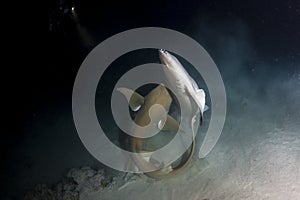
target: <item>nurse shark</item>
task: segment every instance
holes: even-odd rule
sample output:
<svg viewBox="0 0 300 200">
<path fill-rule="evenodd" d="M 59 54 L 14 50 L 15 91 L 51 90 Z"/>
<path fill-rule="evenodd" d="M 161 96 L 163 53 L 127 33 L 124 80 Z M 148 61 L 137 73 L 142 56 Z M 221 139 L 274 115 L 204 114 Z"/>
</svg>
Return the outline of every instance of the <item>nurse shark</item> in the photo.
<svg viewBox="0 0 300 200">
<path fill-rule="evenodd" d="M 136 112 L 134 119 L 135 123 L 140 126 L 149 126 L 153 128 L 144 129 L 143 128 L 144 132 L 134 133 L 141 130 L 141 129 L 132 130 L 135 135 L 147 135 L 148 131 L 167 130 L 177 131 L 181 129 L 181 127 L 177 121 L 171 116 L 168 114 L 165 120 L 162 116 L 162 113 L 158 110 L 151 111 L 154 105 L 161 105 L 165 110 L 167 114 L 172 103 L 172 99 L 166 88 L 161 84 L 152 90 L 149 94 L 144 97 L 132 90 L 127 88 L 118 88 L 117 90 L 123 94 L 128 101 L 130 109 Z M 138 153 L 132 156 L 132 160 L 135 166 L 139 168 L 139 171 L 148 171 L 143 174 L 156 179 L 159 179 L 172 176 L 182 171 L 188 164 L 191 160 L 194 150 L 195 143 L 194 140 L 194 128 L 195 116 L 190 123 L 192 130 L 193 135 L 191 147 L 186 159 L 182 164 L 173 168 L 171 163 L 165 164 L 151 159 L 151 154 L 147 154 L 150 156 L 146 156 L 140 153 L 149 153 L 144 150 L 144 139 L 136 137 L 131 137 L 129 147 L 133 153 Z M 151 170 L 156 168 L 160 168 L 158 170 L 152 171 Z M 184 129 L 180 131 L 184 133 Z"/>
</svg>

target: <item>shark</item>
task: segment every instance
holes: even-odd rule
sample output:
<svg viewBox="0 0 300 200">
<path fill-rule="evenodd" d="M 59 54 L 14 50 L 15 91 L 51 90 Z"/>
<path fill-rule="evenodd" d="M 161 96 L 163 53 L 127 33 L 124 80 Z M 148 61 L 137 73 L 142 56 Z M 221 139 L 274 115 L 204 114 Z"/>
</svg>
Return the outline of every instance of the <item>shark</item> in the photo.
<svg viewBox="0 0 300 200">
<path fill-rule="evenodd" d="M 140 133 L 140 132 L 135 135 L 147 134 L 147 131 L 167 130 L 176 131 L 180 130 L 182 128 L 177 121 L 173 117 L 168 114 L 165 120 L 162 114 L 159 110 L 150 111 L 153 105 L 160 104 L 165 110 L 167 114 L 172 102 L 172 98 L 168 91 L 163 84 L 160 84 L 144 97 L 136 92 L 130 89 L 126 88 L 117 88 L 117 90 L 123 94 L 128 101 L 129 106 L 132 111 L 136 112 L 134 119 L 135 123 L 140 126 L 145 126 L 152 125 L 150 129 L 144 129 L 145 132 Z M 172 167 L 172 163 L 164 164 L 161 166 L 162 163 L 158 163 L 154 160 L 151 161 L 151 156 L 147 157 L 139 154 L 132 156 L 132 160 L 138 168 L 139 168 L 143 171 L 149 171 L 144 173 L 146 175 L 152 178 L 156 179 L 160 179 L 172 176 L 178 173 L 184 169 L 188 164 L 191 160 L 194 150 L 195 145 L 194 138 L 194 128 L 192 128 L 193 132 L 193 138 L 189 153 L 184 163 L 174 168 Z M 137 137 L 131 137 L 129 144 L 130 150 L 134 153 L 147 153 L 144 148 L 144 139 Z M 150 171 L 148 170 L 155 168 L 152 166 L 159 164 L 160 168 L 154 171 Z M 141 131 L 141 129 L 133 129 L 132 132 Z M 192 119 L 191 123 L 192 127 L 196 119 Z"/>
<path fill-rule="evenodd" d="M 199 88 L 197 84 L 194 80 L 188 73 L 176 57 L 171 54 L 167 51 L 163 49 L 159 49 L 159 57 L 162 64 L 164 65 L 163 69 L 168 80 L 170 84 L 174 86 L 173 88 L 175 89 L 176 94 L 180 95 L 187 101 L 191 98 L 196 104 L 199 109 L 200 113 L 200 124 L 202 124 L 203 118 L 203 112 L 207 110 L 208 108 L 209 107 L 205 105 L 205 95 L 206 97 L 204 90 Z"/>
<path fill-rule="evenodd" d="M 129 104 L 130 109 L 135 112 L 134 122 L 138 125 L 144 127 L 148 126 L 143 131 L 148 131 L 157 132 L 161 130 L 166 130 L 175 131 L 180 129 L 180 125 L 172 116 L 168 115 L 164 119 L 164 114 L 162 110 L 153 105 L 160 105 L 164 109 L 166 113 L 168 113 L 170 106 L 172 102 L 172 98 L 167 90 L 162 83 L 155 88 L 145 97 L 134 91 L 130 89 L 126 88 L 117 88 L 117 90 L 123 94 L 126 98 Z M 147 135 L 147 133 L 138 133 L 135 135 L 139 136 L 143 135 Z M 131 131 L 135 132 L 138 130 L 133 130 Z"/>
</svg>

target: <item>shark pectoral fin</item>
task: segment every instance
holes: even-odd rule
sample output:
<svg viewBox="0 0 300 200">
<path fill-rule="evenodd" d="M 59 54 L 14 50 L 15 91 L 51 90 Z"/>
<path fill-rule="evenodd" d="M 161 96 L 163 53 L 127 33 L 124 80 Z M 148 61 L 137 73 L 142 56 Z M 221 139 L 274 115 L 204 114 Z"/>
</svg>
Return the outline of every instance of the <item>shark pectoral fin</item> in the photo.
<svg viewBox="0 0 300 200">
<path fill-rule="evenodd" d="M 165 123 L 162 129 L 162 130 L 167 131 L 175 131 L 179 130 L 183 131 L 182 127 L 180 125 L 172 116 L 168 115 Z"/>
<path fill-rule="evenodd" d="M 140 109 L 144 102 L 144 97 L 139 94 L 136 92 L 130 89 L 126 88 L 122 88 L 124 87 L 120 88 L 117 88 L 117 90 L 123 94 L 126 98 L 129 104 L 130 108 L 134 111 L 138 111 Z"/>
<path fill-rule="evenodd" d="M 209 110 L 209 106 L 205 105 L 203 112 L 207 112 L 205 111 Z"/>
<path fill-rule="evenodd" d="M 200 125 L 202 125 L 203 119 L 203 114 L 205 110 L 206 112 L 205 108 L 206 104 L 205 106 L 205 93 L 203 89 L 197 89 L 196 91 L 197 101 L 196 103 L 198 104 L 200 111 L 201 116 L 200 117 Z"/>
<path fill-rule="evenodd" d="M 201 108 L 204 113 L 205 103 L 205 93 L 203 89 L 197 89 L 196 92 L 197 99 L 201 105 Z"/>
</svg>

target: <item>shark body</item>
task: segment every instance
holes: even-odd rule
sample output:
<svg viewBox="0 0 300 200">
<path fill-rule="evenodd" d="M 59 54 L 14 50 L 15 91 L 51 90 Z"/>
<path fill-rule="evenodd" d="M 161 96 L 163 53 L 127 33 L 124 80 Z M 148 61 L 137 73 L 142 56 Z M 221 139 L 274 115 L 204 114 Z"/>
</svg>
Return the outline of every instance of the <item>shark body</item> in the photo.
<svg viewBox="0 0 300 200">
<path fill-rule="evenodd" d="M 150 122 L 154 128 L 152 129 L 145 129 L 145 131 L 156 131 L 155 128 L 159 128 L 161 130 L 169 130 L 176 131 L 180 129 L 180 125 L 174 118 L 169 115 L 167 115 L 166 119 L 163 119 L 159 111 L 154 113 L 150 114 L 150 110 L 153 105 L 158 104 L 164 108 L 166 112 L 168 112 L 172 101 L 172 99 L 166 88 L 162 85 L 159 85 L 151 91 L 148 95 L 144 97 L 137 93 L 129 89 L 125 88 L 118 88 L 118 91 L 122 93 L 127 99 L 129 103 L 129 106 L 132 110 L 137 112 L 134 121 L 137 125 L 142 126 L 147 126 Z M 151 156 L 144 156 L 139 153 L 146 153 L 148 152 L 144 150 L 144 138 L 132 137 L 130 141 L 129 147 L 133 153 L 137 153 L 132 159 L 136 166 L 142 171 L 149 171 L 149 169 L 153 169 L 156 163 L 151 162 Z M 143 174 L 156 179 L 159 179 L 171 176 L 176 174 L 183 170 L 187 165 L 190 161 L 194 152 L 194 130 L 193 132 L 193 138 L 190 152 L 185 162 L 181 165 L 173 169 L 171 165 L 172 163 L 165 164 L 158 170 L 147 172 Z M 137 135 L 146 134 L 148 133 L 146 132 L 142 133 L 137 133 Z M 132 130 L 133 132 L 141 130 L 140 128 L 136 130 Z M 192 128 L 194 123 L 194 120 L 192 120 Z"/>
<path fill-rule="evenodd" d="M 171 85 L 173 85 L 176 93 L 181 96 L 187 101 L 189 101 L 188 97 L 192 97 L 191 98 L 196 104 L 199 109 L 201 115 L 200 118 L 200 123 L 202 123 L 203 113 L 208 107 L 205 106 L 205 93 L 203 89 L 199 89 L 198 85 L 197 84 L 194 80 L 187 72 L 182 65 L 175 56 L 171 55 L 168 51 L 164 50 L 160 49 L 162 50 L 159 50 L 159 56 L 161 63 L 165 65 L 163 69 L 167 78 Z"/>
<path fill-rule="evenodd" d="M 162 130 L 173 130 L 177 131 L 179 129 L 184 130 L 190 126 L 192 133 L 192 143 L 185 162 L 175 168 L 172 167 L 172 163 L 165 164 L 158 170 L 143 173 L 148 176 L 156 179 L 160 179 L 172 176 L 182 171 L 192 159 L 195 147 L 195 125 L 197 114 L 200 114 L 200 124 L 202 123 L 203 117 L 203 112 L 209 108 L 205 104 L 205 93 L 203 89 L 200 89 L 194 80 L 187 72 L 175 56 L 164 50 L 159 50 L 159 55 L 161 63 L 165 65 L 163 69 L 168 80 L 176 93 L 176 97 L 180 97 L 184 104 L 184 109 L 185 113 L 181 113 L 184 115 L 182 123 L 185 127 L 181 127 L 175 119 L 168 115 L 166 119 L 162 119 L 158 116 L 162 115 L 158 112 L 152 116 L 150 113 L 150 108 L 156 104 L 160 104 L 168 113 L 172 100 L 172 99 L 165 87 L 160 85 L 149 93 L 145 98 L 130 89 L 123 88 L 119 88 L 119 91 L 127 97 L 129 105 L 132 110 L 137 112 L 136 116 L 134 119 L 135 123 L 141 126 L 144 126 L 150 123 L 155 123 L 154 127 L 157 127 Z M 133 160 L 142 171 L 148 171 L 153 168 L 154 163 L 151 163 L 151 156 L 141 158 L 141 155 L 137 154 L 136 156 L 133 156 Z M 130 147 L 133 153 L 144 153 L 143 146 L 145 141 L 141 138 L 133 137 L 131 140 Z M 132 130 L 134 131 L 138 132 L 138 130 Z"/>
</svg>

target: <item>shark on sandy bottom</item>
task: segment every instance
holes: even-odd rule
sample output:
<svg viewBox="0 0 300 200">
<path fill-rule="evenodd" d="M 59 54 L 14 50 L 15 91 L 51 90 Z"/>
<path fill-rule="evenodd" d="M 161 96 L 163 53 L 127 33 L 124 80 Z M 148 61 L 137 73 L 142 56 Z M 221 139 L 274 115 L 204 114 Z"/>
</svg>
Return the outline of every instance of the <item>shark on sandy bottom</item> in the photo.
<svg viewBox="0 0 300 200">
<path fill-rule="evenodd" d="M 146 130 L 147 131 L 168 130 L 177 131 L 181 128 L 179 124 L 173 117 L 169 115 L 164 120 L 160 112 L 150 114 L 150 110 L 154 104 L 158 104 L 162 106 L 168 114 L 170 106 L 172 102 L 172 99 L 167 89 L 161 84 L 152 90 L 149 94 L 144 97 L 137 93 L 127 88 L 118 88 L 117 90 L 123 94 L 127 98 L 129 105 L 130 109 L 136 112 L 134 120 L 135 123 L 140 126 L 146 126 L 150 123 L 150 129 L 145 129 L 145 133 L 139 133 L 136 135 L 147 134 Z M 132 156 L 132 159 L 136 166 L 142 171 L 148 171 L 143 174 L 156 179 L 161 179 L 167 177 L 173 176 L 181 171 L 187 166 L 191 159 L 194 152 L 194 148 L 195 144 L 194 139 L 194 130 L 193 126 L 195 121 L 195 116 L 191 122 L 193 134 L 192 142 L 191 146 L 190 151 L 184 163 L 173 168 L 171 163 L 161 165 L 158 170 L 152 171 L 148 169 L 157 168 L 155 161 L 151 161 L 151 157 L 144 157 L 138 154 L 136 156 Z M 133 153 L 144 153 L 144 139 L 136 137 L 131 137 L 130 142 L 130 148 Z M 131 130 L 134 132 L 141 129 Z"/>
<path fill-rule="evenodd" d="M 160 50 L 159 51 L 159 57 L 161 62 L 164 66 L 163 69 L 168 80 L 175 90 L 176 95 L 180 95 L 187 101 L 189 101 L 189 99 L 192 99 L 196 104 L 199 109 L 201 115 L 200 118 L 200 122 L 202 125 L 203 117 L 203 112 L 207 110 L 208 108 L 205 104 L 205 93 L 203 89 L 199 89 L 198 85 L 197 84 L 194 80 L 187 72 L 180 62 L 179 62 L 177 58 L 168 52 L 168 51 L 162 49 Z M 187 102 L 186 101 L 186 105 L 191 103 Z"/>
</svg>

